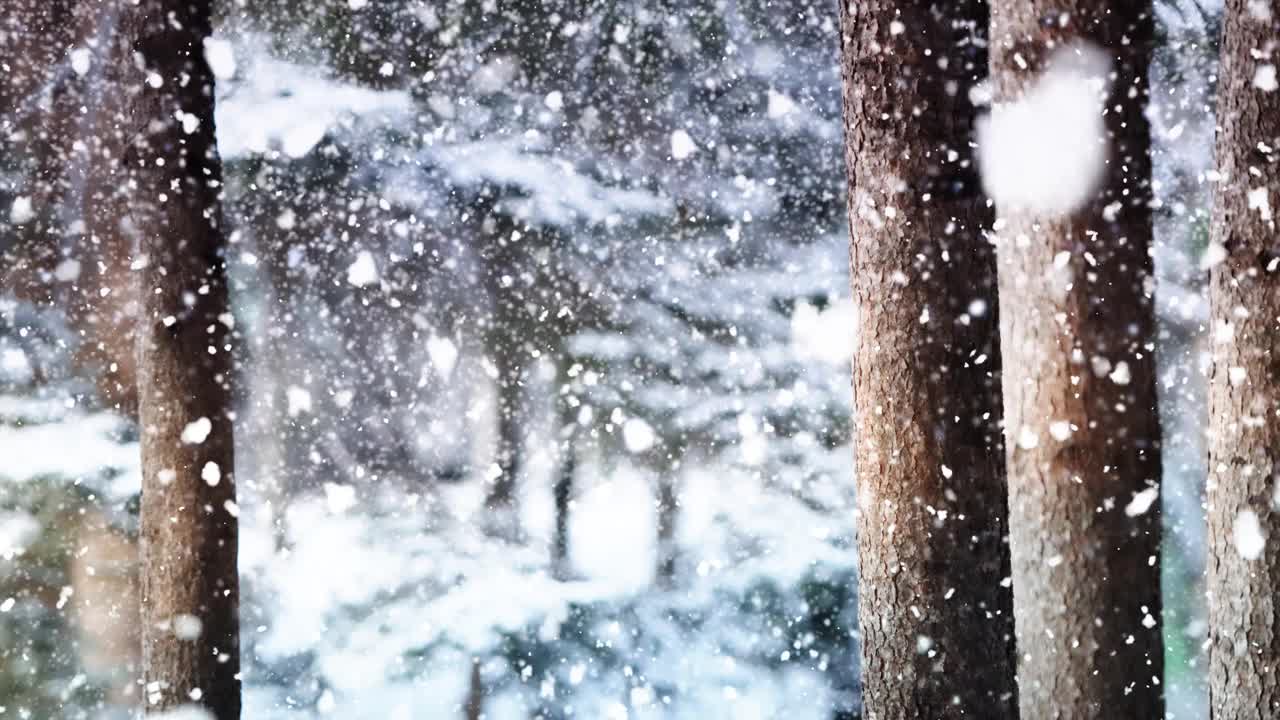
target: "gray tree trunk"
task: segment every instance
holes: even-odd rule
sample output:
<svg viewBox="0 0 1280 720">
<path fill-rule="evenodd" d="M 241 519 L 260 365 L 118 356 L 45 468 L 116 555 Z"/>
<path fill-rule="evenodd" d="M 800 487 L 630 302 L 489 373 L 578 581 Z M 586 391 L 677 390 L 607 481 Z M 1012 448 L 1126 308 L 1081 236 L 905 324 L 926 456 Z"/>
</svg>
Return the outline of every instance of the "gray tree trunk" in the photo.
<svg viewBox="0 0 1280 720">
<path fill-rule="evenodd" d="M 1004 582 L 1010 562 L 1005 541 L 1006 487 L 999 429 L 999 365 L 994 252 L 981 234 L 989 219 L 969 147 L 976 114 L 968 92 L 986 72 L 984 2 L 841 2 L 846 159 L 848 168 L 852 290 L 860 314 L 853 372 L 858 513 L 859 593 L 864 711 L 869 719 L 1016 717 L 1011 593 Z"/>
<path fill-rule="evenodd" d="M 1154 21 L 1150 2 L 1105 2 L 1101 0 L 995 0 L 991 12 L 991 72 L 997 104 L 1020 98 L 1056 50 L 1087 39 L 1111 58 L 1114 73 L 1104 119 L 1110 147 L 1101 187 L 1081 208 L 1063 215 L 1001 207 L 997 233 L 1009 488 L 1012 570 L 1018 639 L 1020 711 L 1024 718 L 1163 718 L 1159 502 L 1133 517 L 1126 510 L 1137 494 L 1158 487 L 1161 475 L 1160 442 L 1155 384 L 1150 141 L 1146 110 Z"/>
<path fill-rule="evenodd" d="M 1280 717 L 1280 601 L 1280 418 L 1280 231 L 1280 90 L 1259 88 L 1254 79 L 1280 63 L 1274 48 L 1280 41 L 1280 6 L 1272 2 L 1270 17 L 1253 12 L 1247 0 L 1227 0 L 1223 29 L 1218 108 L 1217 166 L 1224 179 L 1216 188 L 1216 215 L 1212 230 L 1212 244 L 1225 250 L 1225 259 L 1210 270 L 1212 367 L 1210 393 L 1208 510 L 1209 544 L 1210 703 L 1213 720 L 1257 720 Z"/>
<path fill-rule="evenodd" d="M 570 557 L 570 535 L 571 507 L 577 463 L 577 442 L 580 429 L 577 422 L 578 408 L 570 402 L 570 395 L 558 394 L 556 398 L 560 455 L 556 479 L 553 488 L 553 497 L 555 509 L 555 523 L 551 563 L 553 575 L 560 580 L 570 579 L 572 572 Z M 568 379 L 563 371 L 561 377 Z"/>
<path fill-rule="evenodd" d="M 669 590 L 675 587 L 679 558 L 679 549 L 677 535 L 679 512 L 679 494 L 677 488 L 676 469 L 669 463 L 663 463 L 657 478 L 657 534 L 655 579 L 659 588 Z"/>
<path fill-rule="evenodd" d="M 141 511 L 143 699 L 147 713 L 189 704 L 201 705 L 219 720 L 235 720 L 240 714 L 237 542 L 231 392 L 234 371 L 221 209 L 221 166 L 215 144 L 213 76 L 205 59 L 204 42 L 211 30 L 209 0 L 142 0 L 121 5 L 112 66 L 113 93 L 120 93 L 117 154 L 107 145 L 96 160 L 104 172 L 113 174 L 127 202 L 128 216 L 118 219 L 121 229 L 136 237 L 138 256 L 147 262 L 139 274 L 143 309 L 138 335 L 143 490 Z"/>
<path fill-rule="evenodd" d="M 497 433 L 496 462 L 499 472 L 490 485 L 486 498 L 487 516 L 484 521 L 488 531 L 495 536 L 515 541 L 521 537 L 518 502 L 518 482 L 523 469 L 526 426 L 524 387 L 524 366 L 516 357 L 517 349 L 514 344 L 498 346 L 492 355 L 497 370 L 495 393 L 497 397 Z"/>
</svg>

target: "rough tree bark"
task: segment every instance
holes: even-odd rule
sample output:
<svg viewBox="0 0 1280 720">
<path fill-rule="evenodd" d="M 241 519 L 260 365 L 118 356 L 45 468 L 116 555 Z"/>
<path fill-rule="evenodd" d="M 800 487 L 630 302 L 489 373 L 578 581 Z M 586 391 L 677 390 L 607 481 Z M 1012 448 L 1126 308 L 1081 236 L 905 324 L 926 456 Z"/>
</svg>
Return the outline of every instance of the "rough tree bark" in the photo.
<svg viewBox="0 0 1280 720">
<path fill-rule="evenodd" d="M 1150 2 L 1104 2 L 1100 0 L 993 0 L 991 14 L 991 72 L 997 104 L 1018 100 L 1057 50 L 1084 40 L 1096 45 L 1111 59 L 1114 74 L 1104 116 L 1109 148 L 1101 186 L 1081 208 L 1060 216 L 1000 206 L 997 223 L 1006 434 L 1010 498 L 1010 538 L 1018 640 L 1021 715 L 1028 718 L 1163 718 L 1160 574 L 1160 518 L 1158 502 L 1132 518 L 1127 510 L 1137 493 L 1158 488 L 1161 472 L 1154 362 L 1150 137 L 1145 113 L 1154 22 Z"/>
<path fill-rule="evenodd" d="M 859 589 L 864 709 L 868 718 L 1016 717 L 1011 594 L 1003 582 L 1010 563 L 1005 538 L 1006 490 L 999 428 L 999 365 L 994 252 L 981 233 L 989 217 L 971 158 L 970 141 L 976 114 L 968 92 L 986 71 L 984 2 L 841 2 L 846 159 L 848 165 L 852 291 L 860 312 L 853 372 L 858 503 Z"/>
<path fill-rule="evenodd" d="M 1213 359 L 1210 386 L 1209 480 L 1208 484 L 1210 636 L 1210 713 L 1215 720 L 1259 720 L 1280 716 L 1280 621 L 1277 591 L 1280 587 L 1280 247 L 1280 92 L 1275 89 L 1276 46 L 1280 41 L 1280 4 L 1270 3 L 1271 13 L 1261 13 L 1248 0 L 1227 0 L 1224 20 L 1218 106 L 1217 166 L 1224 179 L 1217 187 L 1211 248 L 1225 250 L 1224 259 L 1210 270 Z"/>
<path fill-rule="evenodd" d="M 203 50 L 211 29 L 209 0 L 140 0 L 120 5 L 110 80 L 120 99 L 112 143 L 105 143 L 94 160 L 127 200 L 127 215 L 115 219 L 120 229 L 136 239 L 143 308 L 138 330 L 139 391 L 143 484 L 141 515 L 143 670 L 144 702 L 148 713 L 195 703 L 220 720 L 236 720 L 240 713 L 237 547 L 231 396 L 233 368 L 225 257 L 226 242 L 220 210 L 221 164 L 215 147 L 213 76 Z"/>
</svg>

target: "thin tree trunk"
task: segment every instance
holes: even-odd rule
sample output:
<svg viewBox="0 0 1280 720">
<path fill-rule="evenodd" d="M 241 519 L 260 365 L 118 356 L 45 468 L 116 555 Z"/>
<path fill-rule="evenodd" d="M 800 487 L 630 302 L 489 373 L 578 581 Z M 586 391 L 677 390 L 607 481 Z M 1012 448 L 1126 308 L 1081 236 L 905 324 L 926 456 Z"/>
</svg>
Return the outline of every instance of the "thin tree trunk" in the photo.
<svg viewBox="0 0 1280 720">
<path fill-rule="evenodd" d="M 209 0 L 144 0 L 123 4 L 112 67 L 113 92 L 120 93 L 122 155 L 101 153 L 96 160 L 114 171 L 128 199 L 129 217 L 119 219 L 120 227 L 135 236 L 146 265 L 140 274 L 144 307 L 139 331 L 139 390 L 143 484 L 141 520 L 143 673 L 146 712 L 161 711 L 194 702 L 220 720 L 235 720 L 240 714 L 237 539 L 231 406 L 232 354 L 225 258 L 226 239 L 221 224 L 221 169 L 214 138 L 213 78 L 203 50 L 211 29 Z"/>
<path fill-rule="evenodd" d="M 657 482 L 657 541 L 656 580 L 658 587 L 669 590 L 675 587 L 679 552 L 676 536 L 679 508 L 678 494 L 676 488 L 675 469 L 668 466 L 661 469 Z"/>
<path fill-rule="evenodd" d="M 501 347 L 495 351 L 493 360 L 498 371 L 495 390 L 497 397 L 497 443 L 496 458 L 499 474 L 493 481 L 487 496 L 486 504 L 492 517 L 490 522 L 496 522 L 498 527 L 505 527 L 514 521 L 518 477 L 522 470 L 525 429 L 523 407 L 524 392 L 523 379 L 523 367 L 514 356 L 515 348 Z"/>
<path fill-rule="evenodd" d="M 989 218 L 971 160 L 970 141 L 975 115 L 968 92 L 986 71 L 984 45 L 985 7 L 982 2 L 929 3 L 878 0 L 841 4 L 846 157 L 849 172 L 852 292 L 859 309 L 859 332 L 854 361 L 855 446 L 858 489 L 859 593 L 864 711 L 869 719 L 1016 716 L 1011 595 L 1003 583 L 1009 563 L 1005 537 L 1006 490 L 998 425 L 999 373 L 994 254 L 980 233 Z"/>
<path fill-rule="evenodd" d="M 572 570 L 569 556 L 570 546 L 569 529 L 571 517 L 571 507 L 577 462 L 577 440 L 578 436 L 577 409 L 571 402 L 569 395 L 558 395 L 556 399 L 559 409 L 560 462 L 556 480 L 553 487 L 553 495 L 555 507 L 555 524 L 551 562 L 552 572 L 557 579 L 566 580 L 572 576 Z"/>
<path fill-rule="evenodd" d="M 464 709 L 464 720 L 481 720 L 484 716 L 484 699 L 485 695 L 483 678 L 479 658 L 472 659 L 472 665 L 469 677 L 469 684 L 467 697 Z"/>
<path fill-rule="evenodd" d="M 1151 2 L 1105 2 L 1101 0 L 995 0 L 991 13 L 991 70 L 997 104 L 1018 100 L 1057 50 L 1085 40 L 1098 45 L 1113 63 L 1112 85 L 1103 116 L 1110 147 L 1101 187 L 1078 209 L 1060 215 L 1000 206 L 997 224 L 1006 429 L 1010 500 L 1010 535 L 1019 655 L 1019 692 L 1023 718 L 1163 718 L 1159 502 L 1136 512 L 1135 495 L 1155 492 L 1161 478 L 1160 441 L 1155 384 L 1150 142 L 1146 108 L 1154 23 Z"/>
<path fill-rule="evenodd" d="M 1280 529 L 1280 281 L 1280 232 L 1280 92 L 1275 89 L 1276 43 L 1280 42 L 1280 4 L 1269 15 L 1257 13 L 1246 0 L 1228 0 L 1224 19 L 1222 60 L 1219 79 L 1217 165 L 1224 178 L 1218 186 L 1211 247 L 1225 249 L 1225 257 L 1210 273 L 1213 363 L 1211 373 L 1208 504 L 1209 542 L 1210 705 L 1214 720 L 1257 720 L 1280 717 Z"/>
</svg>

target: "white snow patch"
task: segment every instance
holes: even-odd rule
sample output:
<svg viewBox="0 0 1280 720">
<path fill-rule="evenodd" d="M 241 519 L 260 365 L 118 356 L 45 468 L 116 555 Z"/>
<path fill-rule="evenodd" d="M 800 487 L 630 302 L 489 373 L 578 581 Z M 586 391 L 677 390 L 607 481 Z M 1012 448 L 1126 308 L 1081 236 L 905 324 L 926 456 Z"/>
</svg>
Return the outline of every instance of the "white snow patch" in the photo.
<svg viewBox="0 0 1280 720">
<path fill-rule="evenodd" d="M 0 558 L 10 559 L 23 552 L 39 533 L 41 525 L 34 517 L 27 513 L 16 511 L 0 513 Z"/>
<path fill-rule="evenodd" d="M 72 410 L 58 403 L 15 403 L 12 397 L 0 395 L 0 420 L 16 416 L 40 418 L 38 423 L 18 426 L 0 421 L 0 455 L 7 459 L 0 469 L 0 481 L 24 482 L 44 476 L 76 478 L 112 498 L 125 498 L 141 488 L 140 459 L 137 443 L 121 443 L 118 438 L 126 423 L 119 416 L 104 412 L 87 414 Z M 68 453 L 67 447 L 75 447 L 78 452 Z"/>
<path fill-rule="evenodd" d="M 329 511 L 334 514 L 342 514 L 356 505 L 356 489 L 350 485 L 326 482 L 324 486 L 326 505 Z"/>
<path fill-rule="evenodd" d="M 1228 367 L 1228 380 L 1231 386 L 1239 386 L 1243 384 L 1247 381 L 1247 371 L 1244 367 L 1236 366 Z"/>
<path fill-rule="evenodd" d="M 175 112 L 175 117 L 181 124 L 184 134 L 192 134 L 197 130 L 200 124 L 199 118 L 194 113 L 186 113 L 179 110 Z"/>
<path fill-rule="evenodd" d="M 14 198 L 11 206 L 9 216 L 10 222 L 17 225 L 23 225 L 31 221 L 35 215 L 31 198 L 26 196 L 18 196 Z"/>
<path fill-rule="evenodd" d="M 1280 87 L 1280 83 L 1277 79 L 1277 69 L 1275 65 L 1271 64 L 1261 64 L 1256 68 L 1252 83 L 1254 87 L 1265 92 L 1274 92 Z"/>
<path fill-rule="evenodd" d="M 0 347 L 0 379 L 19 382 L 28 382 L 34 375 L 34 370 L 26 353 L 22 348 L 14 347 Z"/>
<path fill-rule="evenodd" d="M 1113 371 L 1109 374 L 1109 378 L 1117 385 L 1128 385 L 1132 379 L 1131 371 L 1129 365 L 1124 361 L 1120 361 L 1115 364 Z"/>
<path fill-rule="evenodd" d="M 458 349 L 454 342 L 445 337 L 431 336 L 427 341 L 426 347 L 432 366 L 441 378 L 448 378 L 452 373 L 456 365 L 459 355 Z"/>
<path fill-rule="evenodd" d="M 277 216 L 275 223 L 278 228 L 282 230 L 292 230 L 296 225 L 297 220 L 296 213 L 291 209 L 286 209 Z"/>
<path fill-rule="evenodd" d="M 1061 49 L 1051 58 L 1043 75 L 1015 102 L 996 104 L 989 115 L 980 121 L 978 129 L 980 162 L 985 188 L 1004 210 L 1023 210 L 1052 215 L 1069 214 L 1089 200 L 1104 175 L 1108 146 L 1102 111 L 1106 99 L 1110 62 L 1105 54 L 1089 45 L 1077 45 Z"/>
<path fill-rule="evenodd" d="M 592 538 L 592 542 L 572 543 L 570 549 L 574 565 L 590 577 L 607 581 L 621 587 L 640 587 L 651 581 L 655 555 L 656 518 L 651 485 L 645 477 L 633 472 L 618 472 L 610 480 L 588 488 L 577 498 L 571 520 L 572 537 Z M 635 512 L 621 513 L 616 509 L 624 507 L 632 508 Z"/>
<path fill-rule="evenodd" d="M 285 154 L 295 158 L 302 157 L 323 140 L 330 127 L 328 123 L 319 118 L 303 120 L 284 131 L 281 137 L 281 147 Z"/>
<path fill-rule="evenodd" d="M 1107 376 L 1112 371 L 1112 365 L 1109 359 L 1104 356 L 1099 355 L 1095 355 L 1090 358 L 1090 366 L 1094 375 L 1099 378 Z"/>
<path fill-rule="evenodd" d="M 286 391 L 287 410 L 289 417 L 295 417 L 304 412 L 310 412 L 312 409 L 312 397 L 310 392 L 304 388 L 295 385 L 288 387 Z"/>
<path fill-rule="evenodd" d="M 89 72 L 92 62 L 92 54 L 89 49 L 77 47 L 71 50 L 69 54 L 72 70 L 79 76 L 84 76 Z"/>
<path fill-rule="evenodd" d="M 454 181 L 465 186 L 486 182 L 519 187 L 527 197 L 504 201 L 505 208 L 518 217 L 542 224 L 568 225 L 578 221 L 607 224 L 623 217 L 666 214 L 674 207 L 669 199 L 645 190 L 611 186 L 579 171 L 571 161 L 547 153 L 541 144 L 534 142 L 488 142 L 455 143 L 435 151 L 438 162 L 449 171 Z"/>
<path fill-rule="evenodd" d="M 646 451 L 652 448 L 656 441 L 656 436 L 652 427 L 645 420 L 638 418 L 629 418 L 623 425 L 622 431 L 624 443 L 629 452 L 638 453 Z"/>
<path fill-rule="evenodd" d="M 518 75 L 519 69 L 513 59 L 507 56 L 498 56 L 478 68 L 469 79 L 473 89 L 480 94 L 496 94 L 506 89 Z"/>
<path fill-rule="evenodd" d="M 230 42 L 219 38 L 210 37 L 204 40 L 204 51 L 205 57 L 215 77 L 220 80 L 228 80 L 235 76 L 237 65 L 233 48 Z"/>
<path fill-rule="evenodd" d="M 201 417 L 185 426 L 180 437 L 181 441 L 186 444 L 202 444 L 208 437 L 212 429 L 212 424 L 209 418 L 205 417 Z"/>
<path fill-rule="evenodd" d="M 360 287 L 376 283 L 379 279 L 378 268 L 373 256 L 369 251 L 362 251 L 357 254 L 356 260 L 347 268 L 347 280 L 349 284 Z"/>
<path fill-rule="evenodd" d="M 1039 437 L 1031 426 L 1023 425 L 1020 430 L 1017 439 L 1017 444 L 1019 448 L 1028 450 L 1038 447 L 1039 443 Z"/>
<path fill-rule="evenodd" d="M 808 302 L 798 303 L 791 316 L 791 341 L 800 357 L 815 358 L 834 366 L 846 366 L 852 357 L 856 340 L 858 319 L 855 305 L 851 299 L 845 298 L 820 311 Z"/>
<path fill-rule="evenodd" d="M 1132 500 L 1126 505 L 1125 510 L 1126 515 L 1130 517 L 1137 517 L 1147 512 L 1159 496 L 1159 488 L 1153 486 L 1134 494 Z"/>
<path fill-rule="evenodd" d="M 1057 442 L 1064 442 L 1070 438 L 1073 432 L 1070 422 L 1064 421 L 1055 421 L 1049 424 L 1049 433 Z"/>
<path fill-rule="evenodd" d="M 676 160 L 683 160 L 689 157 L 697 151 L 698 147 L 687 131 L 681 129 L 677 129 L 670 135 L 671 156 Z"/>
<path fill-rule="evenodd" d="M 1257 514 L 1251 510 L 1243 510 L 1237 515 L 1233 530 L 1233 537 L 1236 548 L 1241 557 L 1250 561 L 1259 560 L 1265 548 L 1266 538 Z"/>
<path fill-rule="evenodd" d="M 201 470 L 201 478 L 211 487 L 219 485 L 222 475 L 219 465 L 212 461 L 205 463 Z"/>
<path fill-rule="evenodd" d="M 1209 269 L 1225 261 L 1227 254 L 1225 247 L 1221 243 L 1212 242 L 1206 248 L 1200 261 L 1199 265 L 1201 269 Z"/>
<path fill-rule="evenodd" d="M 1247 197 L 1248 208 L 1251 210 L 1258 210 L 1262 220 L 1265 222 L 1269 222 L 1273 220 L 1273 212 L 1270 204 L 1269 197 L 1268 188 L 1264 186 L 1252 189 L 1248 192 Z"/>
<path fill-rule="evenodd" d="M 767 114 L 769 118 L 776 119 L 790 114 L 796 110 L 796 103 L 788 96 L 771 89 L 767 93 Z"/>
<path fill-rule="evenodd" d="M 81 265 L 77 260 L 71 259 L 67 259 L 60 262 L 55 268 L 54 273 L 55 279 L 61 282 L 71 282 L 79 278 L 81 270 Z"/>
<path fill-rule="evenodd" d="M 202 633 L 203 625 L 201 620 L 196 616 L 189 614 L 177 614 L 172 618 L 171 625 L 173 634 L 180 639 L 189 641 L 193 641 L 199 638 Z"/>
<path fill-rule="evenodd" d="M 245 43 L 236 43 L 233 56 L 240 71 L 234 81 L 221 85 L 216 111 L 217 141 L 223 159 L 235 159 L 279 148 L 291 157 L 303 157 L 333 129 L 351 125 L 356 118 L 369 118 L 383 121 L 410 113 L 413 105 L 407 93 L 398 91 L 375 91 L 330 78 L 317 72 L 313 67 L 283 61 L 271 56 L 265 49 L 267 41 L 249 36 Z"/>
</svg>

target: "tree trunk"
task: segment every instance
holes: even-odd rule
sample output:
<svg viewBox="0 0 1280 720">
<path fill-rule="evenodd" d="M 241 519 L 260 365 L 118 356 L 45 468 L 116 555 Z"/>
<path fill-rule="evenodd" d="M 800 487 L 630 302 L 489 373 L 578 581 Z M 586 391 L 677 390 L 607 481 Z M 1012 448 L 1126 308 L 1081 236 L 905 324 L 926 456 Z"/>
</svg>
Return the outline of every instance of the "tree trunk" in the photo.
<svg viewBox="0 0 1280 720">
<path fill-rule="evenodd" d="M 676 470 L 668 465 L 661 468 L 657 481 L 657 534 L 656 583 L 659 588 L 669 590 L 675 588 L 679 550 L 676 535 L 679 510 L 679 503 L 675 475 Z"/>
<path fill-rule="evenodd" d="M 74 346 L 75 365 L 95 378 L 101 399 L 126 415 L 136 415 L 136 340 L 132 327 L 136 319 L 135 279 L 130 267 L 132 239 L 121 233 L 118 221 L 127 208 L 111 193 L 93 187 L 88 168 L 91 156 L 117 130 L 110 106 L 119 98 L 104 98 L 102 41 L 112 36 L 118 12 L 113 5 L 71 0 L 9 0 L 0 19 L 0 67 L 5 68 L 0 88 L 0 156 L 19 167 L 16 194 L 33 209 L 31 217 L 0 233 L 0 286 L 39 305 L 59 306 L 79 340 Z M 110 219 L 110 226 L 97 224 L 91 240 L 74 229 L 85 209 L 86 194 L 96 189 L 101 197 L 92 203 L 99 214 Z M 69 51 L 77 47 L 90 54 L 90 69 L 82 76 L 73 69 Z"/>
<path fill-rule="evenodd" d="M 567 580 L 573 575 L 569 555 L 570 548 L 569 529 L 571 517 L 571 504 L 574 491 L 574 479 L 576 471 L 578 426 L 577 417 L 578 408 L 570 402 L 570 395 L 558 395 L 556 399 L 559 409 L 560 462 L 557 477 L 553 487 L 553 495 L 555 507 L 555 526 L 553 539 L 551 564 L 553 575 L 559 580 Z"/>
<path fill-rule="evenodd" d="M 1225 257 L 1210 273 L 1213 363 L 1211 372 L 1208 504 L 1209 542 L 1210 706 L 1214 720 L 1259 720 L 1280 716 L 1280 605 L 1276 597 L 1280 584 L 1280 409 L 1280 299 L 1280 251 L 1277 219 L 1280 207 L 1280 91 L 1266 89 L 1265 68 L 1277 66 L 1274 54 L 1257 57 L 1280 41 L 1280 5 L 1265 17 L 1253 12 L 1247 0 L 1227 0 L 1219 81 L 1217 163 L 1224 180 L 1218 185 L 1211 248 L 1225 250 Z"/>
<path fill-rule="evenodd" d="M 999 0 L 991 5 L 991 70 L 997 106 L 1020 99 L 1056 50 L 1084 41 L 1100 46 L 1112 62 L 1112 85 L 1103 116 L 1109 148 L 1100 185 L 1080 207 L 1060 214 L 1001 205 L 997 222 L 1005 410 L 1010 501 L 1010 536 L 1018 641 L 1021 715 L 1028 718 L 1163 718 L 1159 503 L 1144 503 L 1157 489 L 1161 478 L 1160 439 L 1155 388 L 1150 139 L 1146 110 L 1154 23 L 1151 2 L 1103 2 L 1099 0 Z"/>
<path fill-rule="evenodd" d="M 196 703 L 220 720 L 233 720 L 240 715 L 237 543 L 231 396 L 233 370 L 224 233 L 221 223 L 221 165 L 215 147 L 213 77 L 203 50 L 210 31 L 209 1 L 144 0 L 123 4 L 112 66 L 113 92 L 120 92 L 119 155 L 103 151 L 98 158 L 128 198 L 129 216 L 118 219 L 121 229 L 133 234 L 147 263 L 141 272 L 143 312 L 138 334 L 143 489 L 141 515 L 143 672 L 144 702 L 148 713 Z"/>
<path fill-rule="evenodd" d="M 467 697 L 464 707 L 464 720 L 482 720 L 484 716 L 484 702 L 485 696 L 484 683 L 479 658 L 472 659 Z"/>
<path fill-rule="evenodd" d="M 496 458 L 499 474 L 493 481 L 488 493 L 486 503 L 496 527 L 516 530 L 505 526 L 515 522 L 518 474 L 522 471 L 525 427 L 523 408 L 524 390 L 522 365 L 515 357 L 516 348 L 502 346 L 494 352 L 493 360 L 497 370 L 496 386 L 497 404 L 497 441 Z"/>
<path fill-rule="evenodd" d="M 9 205 L 0 220 L 0 287 L 40 304 L 53 304 L 56 291 L 51 280 L 59 259 L 59 242 L 68 232 L 54 208 L 65 200 L 67 168 L 79 108 L 84 102 L 65 55 L 77 40 L 71 0 L 7 0 L 0 22 L 0 68 L 5 78 L 0 83 L 0 156 L 19 181 L 5 190 L 28 205 L 28 213 L 9 213 L 16 205 Z"/>
<path fill-rule="evenodd" d="M 70 325 L 82 338 L 74 354 L 78 367 L 95 375 L 99 398 L 123 415 L 138 418 L 138 325 L 141 312 L 137 271 L 131 267 L 136 251 L 136 228 L 126 220 L 137 210 L 132 205 L 136 190 L 120 183 L 122 166 L 107 174 L 96 169 L 110 156 L 110 163 L 121 163 L 132 127 L 122 125 L 120 119 L 132 116 L 133 95 L 124 88 L 137 78 L 124 76 L 133 57 L 112 56 L 112 42 L 121 36 L 126 11 L 117 3 L 93 3 L 76 0 L 76 15 L 83 48 L 93 48 L 89 71 L 83 79 L 82 108 L 71 134 L 82 147 L 69 153 L 64 171 L 69 175 L 67 198 L 87 210 L 84 219 L 91 232 L 88 236 L 69 235 L 65 244 L 68 257 L 79 265 L 71 286 L 74 294 L 65 307 Z"/>
<path fill-rule="evenodd" d="M 1005 541 L 1006 488 L 998 427 L 999 371 L 994 254 L 980 233 L 989 218 L 971 160 L 970 141 L 975 115 L 968 91 L 986 71 L 984 2 L 932 3 L 876 1 L 841 4 L 846 157 L 849 174 L 852 290 L 860 317 L 854 362 L 855 454 L 858 489 L 859 592 L 864 710 L 867 718 L 1015 717 L 1011 595 L 1003 583 L 1009 563 Z"/>
</svg>

